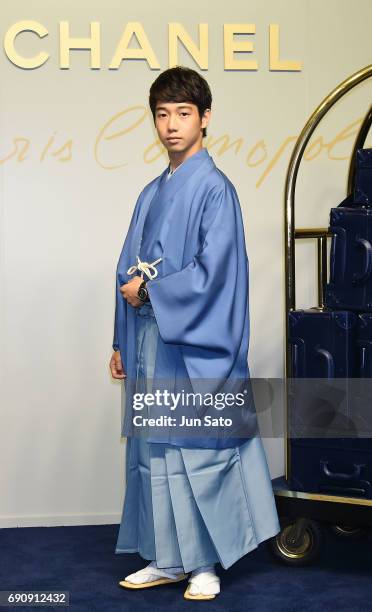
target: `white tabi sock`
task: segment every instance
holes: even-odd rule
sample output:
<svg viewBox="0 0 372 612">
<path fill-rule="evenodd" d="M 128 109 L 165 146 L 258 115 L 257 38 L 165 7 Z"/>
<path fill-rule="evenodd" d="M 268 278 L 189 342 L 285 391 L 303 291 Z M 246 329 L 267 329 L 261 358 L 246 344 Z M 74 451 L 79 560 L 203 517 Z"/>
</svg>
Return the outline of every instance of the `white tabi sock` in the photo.
<svg viewBox="0 0 372 612">
<path fill-rule="evenodd" d="M 148 582 L 152 582 L 162 577 L 171 578 L 177 578 L 181 574 L 183 574 L 183 567 L 173 568 L 169 568 L 163 569 L 157 568 L 156 561 L 152 561 L 145 567 L 140 570 L 125 577 L 126 581 L 136 584 L 142 584 Z"/>
<path fill-rule="evenodd" d="M 220 579 L 215 572 L 214 565 L 209 566 L 205 566 L 198 568 L 192 572 L 192 574 L 189 580 L 190 586 L 189 591 L 190 595 L 196 595 L 200 594 L 205 595 L 212 595 L 220 593 Z"/>
</svg>

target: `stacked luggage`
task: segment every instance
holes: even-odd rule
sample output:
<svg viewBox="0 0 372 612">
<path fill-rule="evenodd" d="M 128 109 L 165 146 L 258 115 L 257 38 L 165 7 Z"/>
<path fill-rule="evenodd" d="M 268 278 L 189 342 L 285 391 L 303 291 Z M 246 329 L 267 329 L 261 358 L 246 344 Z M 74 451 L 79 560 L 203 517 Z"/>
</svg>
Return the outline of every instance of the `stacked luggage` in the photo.
<svg viewBox="0 0 372 612">
<path fill-rule="evenodd" d="M 372 432 L 368 435 L 372 422 L 372 328 L 372 149 L 360 149 L 357 153 L 353 192 L 339 206 L 331 209 L 329 229 L 332 234 L 329 281 L 326 288 L 324 309 L 295 310 L 289 313 L 289 339 L 292 357 L 291 368 L 294 391 L 289 397 L 289 485 L 294 490 L 372 499 Z"/>
</svg>

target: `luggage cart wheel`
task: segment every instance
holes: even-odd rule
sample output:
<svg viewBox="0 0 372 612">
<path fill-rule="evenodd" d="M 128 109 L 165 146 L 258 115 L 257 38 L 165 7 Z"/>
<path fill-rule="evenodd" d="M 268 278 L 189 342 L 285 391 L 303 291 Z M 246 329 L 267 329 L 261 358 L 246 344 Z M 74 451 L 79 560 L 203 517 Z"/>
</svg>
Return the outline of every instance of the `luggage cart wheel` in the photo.
<svg viewBox="0 0 372 612">
<path fill-rule="evenodd" d="M 348 539 L 352 540 L 353 539 L 358 539 L 364 536 L 366 532 L 364 528 L 347 525 L 330 525 L 329 528 L 332 534 L 333 534 L 340 538 Z"/>
<path fill-rule="evenodd" d="M 316 521 L 304 518 L 292 519 L 285 518 L 281 520 L 281 530 L 275 537 L 270 539 L 267 544 L 271 553 L 274 557 L 287 565 L 294 566 L 301 566 L 308 565 L 315 561 L 320 554 L 324 538 L 324 534 L 322 526 Z"/>
</svg>

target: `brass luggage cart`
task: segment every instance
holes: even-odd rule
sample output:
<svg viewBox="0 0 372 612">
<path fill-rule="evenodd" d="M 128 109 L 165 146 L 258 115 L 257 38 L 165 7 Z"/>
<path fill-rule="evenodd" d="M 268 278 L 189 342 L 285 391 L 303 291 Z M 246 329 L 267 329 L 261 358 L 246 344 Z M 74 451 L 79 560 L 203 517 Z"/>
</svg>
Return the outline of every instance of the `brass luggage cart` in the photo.
<svg viewBox="0 0 372 612">
<path fill-rule="evenodd" d="M 290 471 L 289 417 L 288 384 L 286 384 L 286 429 L 285 452 L 285 475 L 272 481 L 277 508 L 282 528 L 280 533 L 267 543 L 273 555 L 289 566 L 307 565 L 314 561 L 321 551 L 326 527 L 341 537 L 357 537 L 363 534 L 366 528 L 372 527 L 372 499 L 359 498 L 297 491 L 291 490 L 287 483 Z M 318 124 L 331 107 L 344 95 L 354 87 L 372 76 L 372 65 L 369 65 L 345 80 L 324 99 L 308 120 L 297 140 L 290 160 L 285 183 L 285 282 L 286 292 L 285 315 L 285 384 L 292 376 L 291 348 L 289 342 L 289 312 L 295 309 L 295 239 L 312 238 L 317 239 L 318 309 L 323 310 L 327 275 L 327 238 L 332 235 L 327 228 L 315 228 L 295 229 L 295 190 L 298 171 L 305 148 Z M 372 122 L 372 106 L 363 121 L 355 141 L 349 168 L 347 195 L 352 193 L 354 181 L 354 165 L 357 149 L 363 146 Z"/>
</svg>

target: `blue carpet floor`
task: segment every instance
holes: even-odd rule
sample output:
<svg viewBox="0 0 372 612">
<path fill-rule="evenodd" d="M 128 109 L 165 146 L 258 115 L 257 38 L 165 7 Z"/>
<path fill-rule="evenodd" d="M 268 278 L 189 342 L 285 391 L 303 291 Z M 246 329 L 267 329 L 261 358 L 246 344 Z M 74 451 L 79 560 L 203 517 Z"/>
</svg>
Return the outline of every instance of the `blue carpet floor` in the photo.
<svg viewBox="0 0 372 612">
<path fill-rule="evenodd" d="M 368 611 L 372 609 L 372 538 L 370 534 L 361 541 L 351 541 L 339 540 L 328 534 L 321 560 L 315 565 L 307 568 L 289 568 L 273 560 L 264 544 L 237 562 L 227 572 L 217 565 L 217 571 L 221 578 L 221 594 L 213 601 L 191 602 L 183 599 L 183 592 L 188 582 L 162 586 L 140 591 L 128 591 L 119 587 L 118 580 L 147 564 L 136 554 L 115 555 L 114 550 L 119 526 L 103 526 L 0 529 L 0 590 L 20 589 L 25 590 L 63 590 L 71 592 L 69 609 L 74 612 L 85 611 L 145 611 L 207 610 L 219 612 L 250 611 L 333 611 Z M 61 607 L 48 607 L 47 610 L 61 610 Z M 16 610 L 30 610 L 23 605 Z"/>
</svg>

